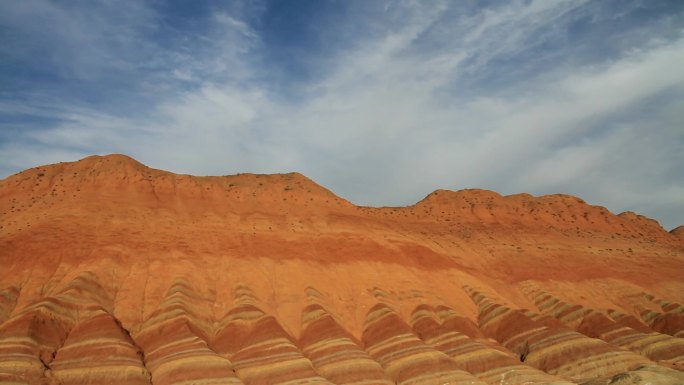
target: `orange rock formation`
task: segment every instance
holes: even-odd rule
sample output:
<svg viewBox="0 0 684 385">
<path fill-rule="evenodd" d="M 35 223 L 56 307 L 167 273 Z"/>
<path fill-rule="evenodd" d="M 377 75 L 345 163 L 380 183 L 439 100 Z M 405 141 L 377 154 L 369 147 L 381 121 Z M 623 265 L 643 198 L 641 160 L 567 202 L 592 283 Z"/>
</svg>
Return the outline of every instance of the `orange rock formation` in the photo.
<svg viewBox="0 0 684 385">
<path fill-rule="evenodd" d="M 299 174 L 195 177 L 151 169 L 121 154 L 33 168 L 0 181 L 0 383 L 45 384 L 387 384 L 660 383 L 683 382 L 684 358 L 684 241 L 682 227 L 668 233 L 652 220 L 633 213 L 615 214 L 571 196 L 500 195 L 486 190 L 436 191 L 413 206 L 376 208 L 355 206 Z"/>
</svg>

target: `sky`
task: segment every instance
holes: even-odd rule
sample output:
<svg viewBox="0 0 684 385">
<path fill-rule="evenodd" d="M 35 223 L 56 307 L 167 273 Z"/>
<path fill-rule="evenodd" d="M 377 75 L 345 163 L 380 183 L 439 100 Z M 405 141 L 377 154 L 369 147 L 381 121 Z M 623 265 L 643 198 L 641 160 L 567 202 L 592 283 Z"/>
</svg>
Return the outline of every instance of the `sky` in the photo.
<svg viewBox="0 0 684 385">
<path fill-rule="evenodd" d="M 154 168 L 198 175 L 224 175 L 244 172 L 267 173 L 299 171 L 356 205 L 397 206 L 414 204 L 435 189 L 484 188 L 502 193 L 571 194 L 615 212 L 633 211 L 658 220 L 668 231 L 684 221 L 684 1 L 640 0 L 415 1 L 351 0 L 207 1 L 65 0 L 0 1 L 0 179 L 33 166 L 80 159 L 91 154 L 124 153 Z"/>
</svg>

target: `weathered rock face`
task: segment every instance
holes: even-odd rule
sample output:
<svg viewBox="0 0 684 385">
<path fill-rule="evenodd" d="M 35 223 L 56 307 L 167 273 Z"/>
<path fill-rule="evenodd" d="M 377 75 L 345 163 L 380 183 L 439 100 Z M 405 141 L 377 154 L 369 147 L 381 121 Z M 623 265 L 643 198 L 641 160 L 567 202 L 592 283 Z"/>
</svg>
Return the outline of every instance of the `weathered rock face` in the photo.
<svg viewBox="0 0 684 385">
<path fill-rule="evenodd" d="M 391 208 L 356 207 L 299 174 L 196 177 L 151 169 L 125 156 L 113 155 L 33 168 L 0 181 L 0 383 L 47 384 L 406 384 L 641 383 L 681 383 L 684 364 L 684 253 L 681 228 L 668 233 L 654 221 L 632 213 L 614 214 L 570 196 L 502 196 L 485 190 L 436 191 L 414 206 Z"/>
</svg>

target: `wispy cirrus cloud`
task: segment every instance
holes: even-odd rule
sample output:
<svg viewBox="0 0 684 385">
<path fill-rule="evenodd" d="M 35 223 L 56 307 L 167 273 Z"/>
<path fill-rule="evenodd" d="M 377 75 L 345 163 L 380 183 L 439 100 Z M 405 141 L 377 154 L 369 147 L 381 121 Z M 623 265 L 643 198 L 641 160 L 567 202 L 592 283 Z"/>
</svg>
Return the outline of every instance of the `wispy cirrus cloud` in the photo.
<svg viewBox="0 0 684 385">
<path fill-rule="evenodd" d="M 677 66 L 684 59 L 683 6 L 648 2 L 549 1 L 511 2 L 484 6 L 465 2 L 390 2 L 300 3 L 283 8 L 282 3 L 199 3 L 191 11 L 161 7 L 155 3 L 100 3 L 88 9 L 60 3 L 28 1 L 21 5 L 3 4 L 1 24 L 18 37 L 3 46 L 3 77 L 11 86 L 0 94 L 0 150 L 4 154 L 0 169 L 4 175 L 38 164 L 77 158 L 93 153 L 125 152 L 154 167 L 198 174 L 301 171 L 356 204 L 397 205 L 413 203 L 435 188 L 490 188 L 506 194 L 524 191 L 539 194 L 559 192 L 575 194 L 615 211 L 631 210 L 655 217 L 669 229 L 684 219 L 684 173 L 678 165 L 684 164 L 684 107 L 684 76 Z M 24 23 L 37 15 L 48 28 Z"/>
</svg>

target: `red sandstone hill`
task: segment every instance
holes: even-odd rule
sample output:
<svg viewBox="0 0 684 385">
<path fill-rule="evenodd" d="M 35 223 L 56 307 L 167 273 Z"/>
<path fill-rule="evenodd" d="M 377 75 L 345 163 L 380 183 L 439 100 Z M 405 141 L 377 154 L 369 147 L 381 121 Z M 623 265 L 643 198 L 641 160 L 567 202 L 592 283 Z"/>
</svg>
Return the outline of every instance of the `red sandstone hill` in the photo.
<svg viewBox="0 0 684 385">
<path fill-rule="evenodd" d="M 121 154 L 33 168 L 0 181 L 0 383 L 243 384 L 500 384 L 588 382 L 598 383 L 681 382 L 684 357 L 684 253 L 681 227 L 668 233 L 655 221 L 630 212 L 616 215 L 571 196 L 500 195 L 486 190 L 435 191 L 413 206 L 376 208 L 355 206 L 300 174 L 253 175 L 198 177 L 151 169 Z"/>
</svg>

